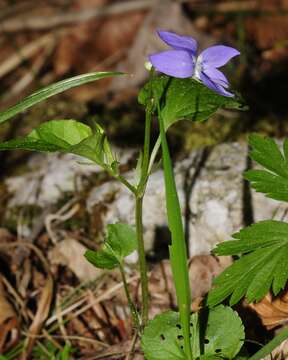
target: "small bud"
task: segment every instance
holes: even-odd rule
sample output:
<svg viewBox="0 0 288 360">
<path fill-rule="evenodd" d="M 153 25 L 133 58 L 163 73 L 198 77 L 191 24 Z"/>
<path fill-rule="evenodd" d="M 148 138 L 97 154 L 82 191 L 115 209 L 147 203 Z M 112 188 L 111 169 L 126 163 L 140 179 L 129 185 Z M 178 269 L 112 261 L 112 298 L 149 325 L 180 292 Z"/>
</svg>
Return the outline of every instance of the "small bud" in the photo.
<svg viewBox="0 0 288 360">
<path fill-rule="evenodd" d="M 146 61 L 144 64 L 144 67 L 149 71 L 151 71 L 152 67 L 152 63 L 150 61 Z"/>
</svg>

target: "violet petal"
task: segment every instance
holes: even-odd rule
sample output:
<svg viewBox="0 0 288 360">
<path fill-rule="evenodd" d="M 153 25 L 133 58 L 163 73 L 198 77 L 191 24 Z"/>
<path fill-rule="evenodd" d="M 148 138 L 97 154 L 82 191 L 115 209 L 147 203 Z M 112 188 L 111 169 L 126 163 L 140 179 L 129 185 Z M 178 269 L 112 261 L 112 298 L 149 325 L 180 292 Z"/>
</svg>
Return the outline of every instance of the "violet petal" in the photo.
<svg viewBox="0 0 288 360">
<path fill-rule="evenodd" d="M 175 49 L 182 49 L 190 51 L 195 55 L 197 51 L 197 42 L 192 37 L 180 35 L 177 34 L 172 32 L 158 30 L 157 32 L 159 36 L 164 42 L 170 46 Z"/>
<path fill-rule="evenodd" d="M 228 80 L 224 74 L 220 71 L 215 68 L 211 67 L 208 67 L 204 70 L 203 71 L 208 78 L 215 83 L 220 85 L 225 88 L 229 88 L 229 84 Z"/>
<path fill-rule="evenodd" d="M 169 50 L 158 53 L 149 56 L 150 61 L 156 70 L 167 75 L 179 78 L 187 78 L 192 76 L 194 69 L 194 64 L 192 56 L 186 51 L 182 50 Z"/>
<path fill-rule="evenodd" d="M 206 49 L 200 54 L 200 55 L 203 68 L 204 71 L 206 67 L 211 66 L 215 68 L 216 68 L 220 67 L 224 65 L 232 58 L 240 54 L 241 53 L 237 50 L 231 47 L 220 45 L 216 46 L 213 46 Z"/>
<path fill-rule="evenodd" d="M 201 81 L 209 88 L 214 91 L 223 96 L 230 97 L 234 97 L 234 94 L 231 93 L 227 91 L 218 83 L 214 82 L 203 72 L 201 72 L 200 77 Z"/>
</svg>

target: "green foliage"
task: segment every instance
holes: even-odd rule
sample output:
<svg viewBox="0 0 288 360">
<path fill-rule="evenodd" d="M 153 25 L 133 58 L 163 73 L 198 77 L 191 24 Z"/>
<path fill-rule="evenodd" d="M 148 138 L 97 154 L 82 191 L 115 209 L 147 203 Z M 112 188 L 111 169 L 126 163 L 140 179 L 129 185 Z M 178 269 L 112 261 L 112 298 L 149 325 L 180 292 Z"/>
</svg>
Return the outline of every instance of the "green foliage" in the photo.
<svg viewBox="0 0 288 360">
<path fill-rule="evenodd" d="M 200 312 L 200 315 L 196 314 L 192 315 L 190 321 L 191 339 L 192 343 L 193 359 L 206 360 L 233 359 L 238 353 L 243 344 L 244 335 L 245 336 L 242 323 L 237 313 L 230 308 L 221 305 L 215 308 L 210 309 L 208 313 L 204 310 Z M 147 360 L 186 360 L 183 348 L 183 333 L 179 321 L 179 314 L 174 312 L 167 312 L 155 317 L 148 325 L 145 329 L 141 341 L 143 351 Z"/>
<path fill-rule="evenodd" d="M 201 83 L 193 79 L 186 79 L 172 78 L 165 75 L 161 75 L 152 79 L 153 94 L 155 101 L 155 105 L 159 100 L 161 104 L 161 113 L 165 126 L 166 131 L 174 122 L 185 119 L 195 121 L 203 121 L 216 112 L 218 109 L 223 107 L 231 109 L 245 109 L 240 99 L 237 99 L 221 96 L 211 90 Z M 150 99 L 149 95 L 150 83 L 149 81 L 142 89 L 139 94 L 138 99 L 139 103 L 145 106 L 147 105 Z"/>
<path fill-rule="evenodd" d="M 208 293 L 208 305 L 214 306 L 221 302 L 226 298 L 231 295 L 230 304 L 234 306 L 243 296 L 247 297 L 248 302 L 258 301 L 264 297 L 272 285 L 272 290 L 276 296 L 285 286 L 288 278 L 288 224 L 283 222 L 270 220 L 272 221 L 263 221 L 248 227 L 233 235 L 236 240 L 229 241 L 219 244 L 213 252 L 218 255 L 231 255 L 246 254 L 236 261 L 215 279 L 215 287 Z"/>
<path fill-rule="evenodd" d="M 75 353 L 75 349 L 70 346 L 69 344 L 65 344 L 64 348 L 62 351 L 57 348 L 53 343 L 47 340 L 43 343 L 38 343 L 33 349 L 32 353 L 34 358 L 38 360 L 47 360 L 48 358 L 51 360 L 67 360 L 71 359 L 71 356 L 74 351 Z"/>
<path fill-rule="evenodd" d="M 267 197 L 269 197 L 278 200 L 288 201 L 288 139 L 285 140 L 283 146 L 283 155 L 274 140 L 270 138 L 264 138 L 258 135 L 251 135 L 249 138 L 249 143 L 251 147 L 250 157 L 265 168 L 265 170 L 250 170 L 245 173 L 245 178 L 251 182 L 251 186 L 256 189 L 256 191 L 265 193 Z"/>
<path fill-rule="evenodd" d="M 122 73 L 116 72 L 96 72 L 94 73 L 90 73 L 84 74 L 70 78 L 57 82 L 42 89 L 32 94 L 25 98 L 17 104 L 4 111 L 0 113 L 0 124 L 8 120 L 17 114 L 24 111 L 32 106 L 66 90 L 91 82 L 104 78 L 122 75 Z"/>
<path fill-rule="evenodd" d="M 116 160 L 114 158 L 104 131 L 98 124 L 94 131 L 88 126 L 74 120 L 52 120 L 41 125 L 23 138 L 10 140 L 0 144 L 0 150 L 22 149 L 26 150 L 51 152 L 58 151 L 66 153 L 71 153 L 82 156 L 104 167 L 110 167 L 111 169 L 115 169 Z"/>
<path fill-rule="evenodd" d="M 158 116 L 160 124 L 160 131 L 162 151 L 165 186 L 166 209 L 167 209 L 168 224 L 172 240 L 169 249 L 170 260 L 177 300 L 184 339 L 184 348 L 185 354 L 189 360 L 191 359 L 190 332 L 189 326 L 190 320 L 191 296 L 191 292 L 189 279 L 187 254 L 185 238 L 180 205 L 174 177 L 173 169 L 168 146 L 164 126 L 164 122 L 161 116 L 160 104 L 158 104 Z"/>
<path fill-rule="evenodd" d="M 101 250 L 97 251 L 87 250 L 85 254 L 86 259 L 96 267 L 106 269 L 112 269 L 122 264 L 124 258 L 132 253 L 137 247 L 137 242 L 136 233 L 134 229 L 127 224 L 118 223 L 116 224 L 109 224 L 107 227 L 107 236 Z"/>
</svg>

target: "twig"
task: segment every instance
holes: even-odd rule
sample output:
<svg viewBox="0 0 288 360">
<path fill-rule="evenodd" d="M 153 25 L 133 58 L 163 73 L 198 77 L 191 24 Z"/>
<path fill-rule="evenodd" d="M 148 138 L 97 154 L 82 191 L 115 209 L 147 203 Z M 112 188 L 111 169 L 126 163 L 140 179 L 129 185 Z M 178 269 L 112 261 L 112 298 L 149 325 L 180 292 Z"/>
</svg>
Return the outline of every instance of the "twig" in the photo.
<svg viewBox="0 0 288 360">
<path fill-rule="evenodd" d="M 52 280 L 52 278 L 49 265 L 47 261 L 41 251 L 34 245 L 29 242 L 25 241 L 17 241 L 17 242 L 9 244 L 0 244 L 0 250 L 3 249 L 12 249 L 15 247 L 22 246 L 27 247 L 35 252 L 38 257 L 42 263 L 49 277 L 50 276 Z M 24 302 L 6 278 L 2 275 L 2 277 L 3 281 L 9 290 L 21 307 L 24 314 L 30 318 L 34 323 L 35 320 L 35 316 L 29 309 L 25 310 L 24 303 Z M 44 328 L 42 331 L 46 338 L 50 340 L 58 349 L 62 350 L 62 348 L 51 336 Z"/>
<path fill-rule="evenodd" d="M 80 206 L 77 202 L 75 205 L 75 199 L 71 200 L 73 201 L 70 201 L 63 206 L 56 214 L 50 214 L 46 216 L 45 221 L 45 226 L 50 238 L 55 245 L 58 242 L 55 234 L 53 230 L 52 229 L 52 222 L 56 221 L 60 222 L 64 222 L 71 218 L 79 211 Z M 71 208 L 69 207 L 72 206 Z"/>
<path fill-rule="evenodd" d="M 92 9 L 86 9 L 77 12 L 73 11 L 44 17 L 42 16 L 32 16 L 25 18 L 20 18 L 3 21 L 0 27 L 0 32 L 15 32 L 25 30 L 40 30 L 49 29 L 58 26 L 70 25 L 74 23 L 78 23 L 85 22 L 92 19 L 125 13 L 133 11 L 145 10 L 154 6 L 156 0 L 139 0 L 137 1 L 125 1 L 103 7 L 99 7 Z M 170 0 L 162 0 L 166 2 Z"/>
<path fill-rule="evenodd" d="M 62 30 L 54 33 L 50 33 L 42 36 L 24 46 L 20 49 L 18 53 L 14 54 L 10 57 L 1 63 L 0 68 L 0 78 L 1 78 L 9 73 L 19 66 L 23 61 L 28 59 L 40 50 L 40 49 L 45 48 L 52 46 L 55 42 L 55 37 L 63 35 L 69 31 L 66 29 L 62 29 Z M 0 27 L 1 29 L 1 24 Z"/>
<path fill-rule="evenodd" d="M 98 303 L 109 298 L 112 294 L 116 292 L 123 287 L 123 283 L 120 283 L 110 288 L 103 294 L 98 297 L 93 301 L 92 301 L 88 304 L 84 305 L 81 309 L 74 313 L 70 319 L 72 319 L 80 315 L 84 312 L 91 308 L 93 305 Z M 68 314 L 86 302 L 86 299 L 82 299 L 68 308 L 63 310 L 61 313 L 61 317 Z M 57 316 L 56 315 L 52 315 L 46 322 L 46 326 L 50 325 L 52 323 L 57 320 Z M 130 283 L 138 279 L 139 277 L 140 276 L 136 275 L 127 280 L 127 283 Z"/>
<path fill-rule="evenodd" d="M 3 101 L 7 101 L 13 97 L 17 95 L 26 89 L 35 79 L 43 67 L 47 59 L 51 54 L 55 46 L 56 42 L 51 42 L 45 46 L 43 54 L 39 55 L 36 59 L 27 73 L 17 81 L 1 99 Z"/>
<path fill-rule="evenodd" d="M 91 338 L 82 336 L 72 335 L 64 335 L 66 336 L 60 335 L 51 335 L 51 338 L 56 339 L 61 339 L 75 341 L 84 342 L 92 344 L 101 346 L 104 348 L 108 348 L 112 345 L 109 345 L 103 342 L 96 339 Z M 33 337 L 37 339 L 43 339 L 47 337 L 44 335 L 34 335 Z M 26 336 L 30 334 L 25 331 L 22 331 L 21 333 Z M 31 337 L 33 336 L 31 335 L 30 335 Z"/>
<path fill-rule="evenodd" d="M 132 356 L 134 355 L 135 347 L 137 341 L 138 335 L 138 334 L 136 331 L 135 333 L 132 340 L 131 346 L 127 355 L 125 358 L 125 360 L 132 360 L 133 358 Z"/>
</svg>

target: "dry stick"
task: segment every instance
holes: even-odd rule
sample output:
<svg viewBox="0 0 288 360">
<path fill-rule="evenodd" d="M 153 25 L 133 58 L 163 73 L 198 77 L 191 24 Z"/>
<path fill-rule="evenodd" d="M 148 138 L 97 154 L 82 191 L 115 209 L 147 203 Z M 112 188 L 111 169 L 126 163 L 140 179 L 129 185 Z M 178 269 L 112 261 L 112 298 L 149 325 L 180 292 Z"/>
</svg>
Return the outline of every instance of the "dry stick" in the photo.
<svg viewBox="0 0 288 360">
<path fill-rule="evenodd" d="M 135 348 L 138 336 L 138 334 L 136 331 L 135 333 L 132 340 L 131 346 L 127 355 L 125 358 L 125 360 L 131 360 L 134 358 L 132 357 L 134 354 Z"/>
<path fill-rule="evenodd" d="M 70 341 L 68 339 L 68 335 L 64 325 L 63 318 L 61 314 L 61 310 L 60 299 L 59 294 L 57 294 L 56 301 L 56 314 L 59 327 L 60 330 L 62 334 L 62 336 L 65 340 L 65 343 L 67 343 L 70 345 L 71 345 Z"/>
<path fill-rule="evenodd" d="M 85 342 L 98 345 L 104 347 L 104 348 L 108 348 L 112 345 L 109 345 L 98 340 L 92 338 L 74 335 L 69 335 L 65 336 L 61 335 L 51 335 L 51 338 L 54 339 L 67 339 L 73 341 L 73 340 L 81 342 Z M 44 339 L 47 337 L 44 335 L 34 335 L 33 337 L 37 339 Z M 22 330 L 21 334 L 26 335 L 26 336 L 30 334 Z"/>
<path fill-rule="evenodd" d="M 42 327 L 47 317 L 49 312 L 52 299 L 53 285 L 53 278 L 50 271 L 49 265 L 47 261 L 40 250 L 34 245 L 29 242 L 22 241 L 18 241 L 10 244 L 0 244 L 0 249 L 9 249 L 21 246 L 27 247 L 34 251 L 42 263 L 48 276 L 45 286 L 42 291 L 39 302 L 36 314 L 29 329 L 29 333 L 33 335 L 38 333 Z M 31 352 L 35 341 L 32 337 L 28 337 L 28 339 L 26 342 L 25 350 L 22 355 L 22 360 L 27 359 Z"/>
<path fill-rule="evenodd" d="M 30 318 L 33 322 L 34 318 L 34 314 L 28 309 L 26 311 L 24 302 L 20 296 L 13 287 L 7 279 L 2 275 L 1 274 L 1 279 L 6 287 L 7 287 L 9 293 L 12 294 L 21 308 L 21 312 L 26 319 Z M 60 350 L 62 350 L 62 348 L 54 339 L 55 336 L 52 337 L 44 328 L 42 331 L 43 335 L 39 335 L 39 337 L 42 337 L 48 339 L 56 347 Z"/>
<path fill-rule="evenodd" d="M 1 30 L 4 32 L 16 32 L 22 30 L 41 30 L 48 29 L 59 26 L 68 25 L 75 23 L 85 22 L 92 19 L 125 13 L 133 11 L 145 10 L 150 8 L 155 4 L 155 0 L 141 0 L 137 1 L 125 1 L 103 7 L 92 8 L 77 12 L 73 11 L 44 17 L 42 16 L 34 16 L 20 19 L 20 18 L 3 21 L 1 25 Z"/>
<path fill-rule="evenodd" d="M 40 49 L 55 45 L 55 37 L 62 36 L 70 31 L 69 29 L 61 29 L 61 30 L 51 33 L 44 35 L 29 43 L 21 48 L 19 48 L 19 52 L 13 55 L 4 61 L 0 65 L 0 78 L 1 78 L 9 73 L 19 66 L 24 60 L 26 60 L 37 53 Z M 2 27 L 0 23 L 0 31 Z"/>
<path fill-rule="evenodd" d="M 136 1 L 125 1 L 99 8 L 91 9 L 92 8 L 77 12 L 73 11 L 44 17 L 40 16 L 10 19 L 2 22 L 0 32 L 8 32 L 12 33 L 24 30 L 41 30 L 50 29 L 57 26 L 70 25 L 74 23 L 85 22 L 92 19 L 104 17 L 135 11 L 147 10 L 148 9 L 155 6 L 155 0 L 140 0 Z M 248 0 L 243 2 L 235 1 L 228 3 L 227 2 L 216 4 L 201 5 L 194 4 L 196 10 L 212 12 L 220 12 L 225 13 L 243 11 L 255 11 L 259 6 L 257 0 Z M 189 0 L 161 0 L 170 3 L 189 3 Z"/>
<path fill-rule="evenodd" d="M 13 97 L 17 95 L 23 91 L 35 80 L 37 75 L 39 74 L 45 63 L 47 59 L 52 53 L 55 47 L 56 43 L 56 41 L 52 42 L 54 43 L 48 43 L 44 49 L 43 55 L 42 53 L 34 62 L 28 72 L 24 74 L 24 76 L 19 79 L 7 92 L 8 93 L 3 95 L 1 99 L 3 101 L 7 101 Z"/>
<path fill-rule="evenodd" d="M 116 292 L 123 287 L 123 283 L 120 283 L 109 289 L 103 294 L 101 295 L 93 301 L 92 301 L 88 304 L 84 306 L 72 315 L 70 319 L 72 319 L 80 315 L 84 312 L 91 308 L 93 305 L 105 300 L 114 293 Z M 61 316 L 67 315 L 68 314 L 72 311 L 76 309 L 81 305 L 86 302 L 86 299 L 84 298 L 71 306 L 61 312 Z M 57 320 L 57 316 L 53 314 L 46 322 L 46 326 L 50 325 L 55 321 Z M 139 275 L 136 275 L 127 280 L 128 284 L 138 279 L 139 279 Z"/>
<path fill-rule="evenodd" d="M 67 202 L 56 214 L 50 214 L 46 216 L 45 221 L 45 226 L 50 238 L 54 245 L 58 242 L 57 238 L 54 233 L 52 229 L 52 222 L 56 221 L 60 222 L 64 222 L 68 220 L 74 216 L 79 210 L 81 206 L 77 203 L 73 205 L 73 207 L 69 209 L 70 205 L 71 207 L 71 202 Z M 76 202 L 74 198 L 72 204 Z M 67 210 L 67 212 L 63 212 Z"/>
</svg>

